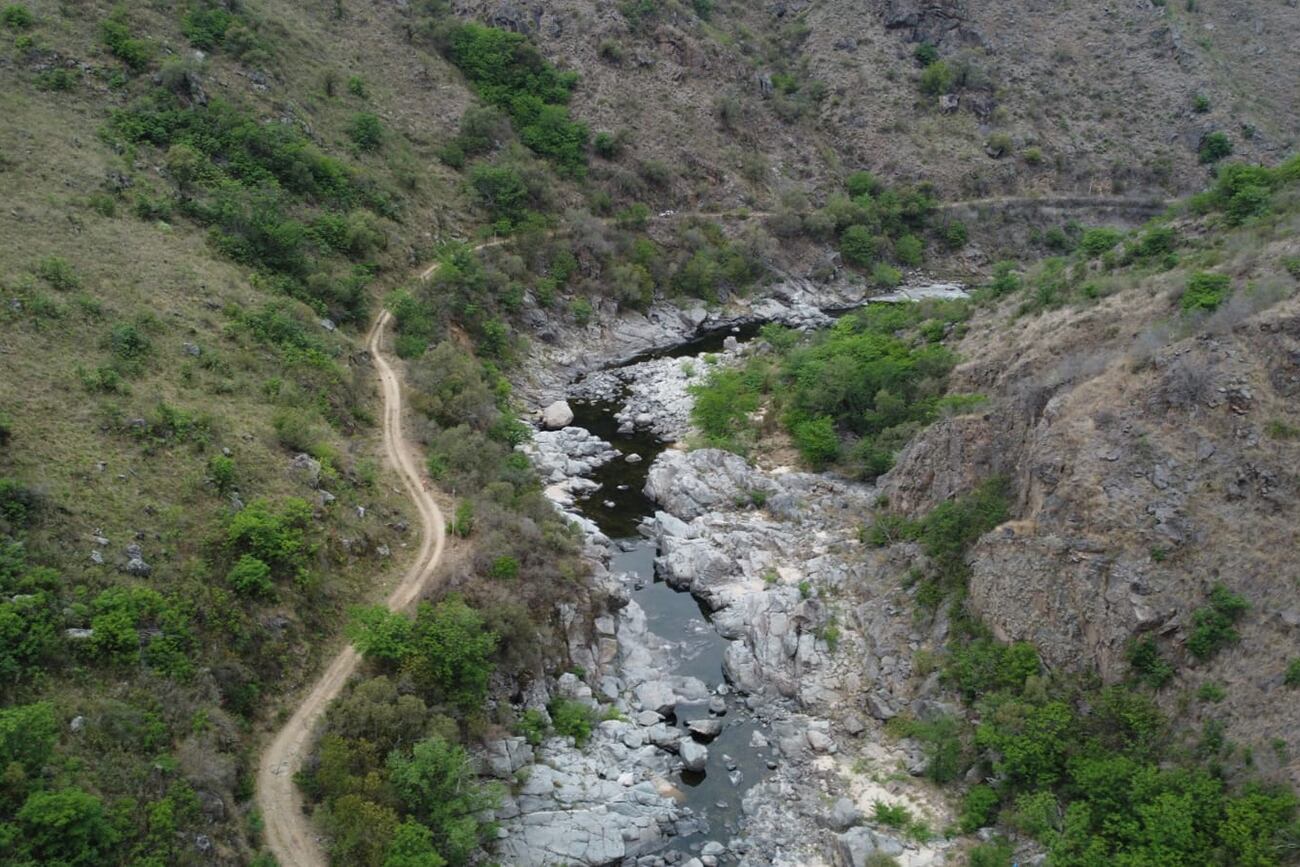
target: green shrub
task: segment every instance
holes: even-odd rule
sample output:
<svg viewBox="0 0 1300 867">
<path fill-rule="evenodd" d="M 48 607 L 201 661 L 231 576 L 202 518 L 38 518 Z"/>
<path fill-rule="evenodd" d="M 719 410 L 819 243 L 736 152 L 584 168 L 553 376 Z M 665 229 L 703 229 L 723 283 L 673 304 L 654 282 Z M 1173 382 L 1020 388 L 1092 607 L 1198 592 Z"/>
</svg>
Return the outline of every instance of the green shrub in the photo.
<svg viewBox="0 0 1300 867">
<path fill-rule="evenodd" d="M 884 185 L 871 173 L 866 171 L 858 171 L 849 175 L 845 180 L 845 188 L 851 197 L 856 199 L 862 196 L 874 196 L 878 194 L 884 189 Z"/>
<path fill-rule="evenodd" d="M 1223 686 L 1217 683 L 1211 681 L 1203 684 L 1198 688 L 1197 697 L 1202 701 L 1217 703 L 1223 701 L 1227 695 L 1226 691 Z"/>
<path fill-rule="evenodd" d="M 65 92 L 73 90 L 81 79 L 78 71 L 60 67 L 46 70 L 38 75 L 36 83 L 37 88 L 43 91 Z"/>
<path fill-rule="evenodd" d="M 623 151 L 623 143 L 620 137 L 612 133 L 603 131 L 596 134 L 593 143 L 594 149 L 598 155 L 605 159 L 610 160 L 616 159 Z"/>
<path fill-rule="evenodd" d="M 1155 639 L 1149 636 L 1132 642 L 1129 646 L 1126 656 L 1134 675 L 1154 688 L 1158 689 L 1168 683 L 1174 675 L 1174 668 L 1163 656 Z"/>
<path fill-rule="evenodd" d="M 995 818 L 999 800 L 997 793 L 988 785 L 978 785 L 971 788 L 965 796 L 959 821 L 959 827 L 963 833 L 972 833 L 980 828 L 990 825 Z"/>
<path fill-rule="evenodd" d="M 262 597 L 271 595 L 275 589 L 271 579 L 271 568 L 264 561 L 250 554 L 244 554 L 233 566 L 227 576 L 228 582 L 239 595 L 247 597 Z"/>
<path fill-rule="evenodd" d="M 1163 256 L 1175 251 L 1178 241 L 1177 234 L 1172 227 L 1164 226 L 1150 227 L 1139 239 L 1138 250 L 1141 256 L 1148 257 Z"/>
<path fill-rule="evenodd" d="M 926 40 L 917 44 L 913 52 L 913 57 L 922 68 L 927 67 L 939 60 L 939 55 L 935 46 Z"/>
<path fill-rule="evenodd" d="M 902 280 L 902 272 L 895 268 L 883 262 L 875 265 L 872 271 L 871 279 L 874 284 L 884 288 L 894 288 L 901 284 Z"/>
<path fill-rule="evenodd" d="M 998 159 L 1010 153 L 1013 147 L 1013 141 L 1009 135 L 1005 133 L 993 133 L 985 140 L 985 147 L 986 153 L 994 159 Z"/>
<path fill-rule="evenodd" d="M 705 384 L 690 386 L 690 391 L 696 397 L 691 412 L 692 421 L 700 429 L 709 445 L 743 451 L 741 444 L 751 432 L 750 415 L 756 411 L 760 402 L 760 395 L 754 383 L 739 371 L 728 369 L 717 369 L 710 372 Z"/>
<path fill-rule="evenodd" d="M 425 844 L 417 859 L 405 860 L 389 857 L 384 864 L 434 865 L 447 863 L 466 864 L 476 850 L 494 835 L 495 827 L 487 818 L 498 804 L 499 796 L 496 790 L 479 782 L 472 759 L 464 749 L 436 735 L 414 745 L 409 754 L 401 750 L 391 752 L 387 759 L 388 782 L 401 805 L 423 830 L 418 827 L 393 831 L 394 843 L 409 836 Z M 407 838 L 403 845 L 410 847 L 412 841 Z M 364 833 L 372 833 L 372 828 L 367 827 Z M 363 863 L 347 858 L 349 863 Z"/>
<path fill-rule="evenodd" d="M 150 40 L 133 37 L 127 18 L 126 7 L 119 4 L 101 26 L 101 37 L 104 44 L 113 54 L 125 63 L 132 71 L 139 72 L 145 69 L 153 59 L 156 47 Z"/>
<path fill-rule="evenodd" d="M 24 30 L 29 29 L 34 25 L 35 21 L 33 14 L 23 4 L 8 4 L 0 13 L 0 21 L 8 28 L 12 30 Z"/>
<path fill-rule="evenodd" d="M 545 717 L 540 711 L 530 708 L 524 712 L 514 726 L 515 734 L 523 736 L 529 744 L 536 746 L 540 745 L 549 728 Z"/>
<path fill-rule="evenodd" d="M 489 577 L 499 580 L 513 580 L 519 575 L 519 559 L 509 555 L 500 555 L 493 560 L 488 570 Z"/>
<path fill-rule="evenodd" d="M 851 264 L 866 267 L 870 266 L 875 260 L 877 251 L 876 239 L 866 226 L 854 224 L 845 228 L 841 235 L 840 244 L 840 251 L 846 261 Z"/>
<path fill-rule="evenodd" d="M 1104 227 L 1088 229 L 1080 239 L 1079 248 L 1090 258 L 1096 258 L 1113 249 L 1119 242 L 1122 236 L 1119 231 Z"/>
<path fill-rule="evenodd" d="M 1022 151 L 1021 156 L 1027 165 L 1034 166 L 1038 166 L 1042 164 L 1044 160 L 1043 150 L 1037 146 L 1031 146 L 1026 148 Z"/>
<path fill-rule="evenodd" d="M 115 859 L 113 850 L 121 835 L 107 813 L 100 799 L 78 788 L 66 788 L 52 791 L 36 791 L 29 795 L 16 814 L 15 850 L 26 863 L 85 865 L 103 864 Z"/>
<path fill-rule="evenodd" d="M 472 534 L 474 526 L 474 509 L 472 500 L 466 499 L 458 503 L 452 519 L 448 523 L 448 531 L 458 538 L 467 538 Z"/>
<path fill-rule="evenodd" d="M 585 150 L 589 134 L 587 126 L 569 120 L 566 104 L 577 81 L 576 73 L 561 73 L 543 59 L 523 35 L 470 23 L 456 27 L 448 38 L 448 56 L 474 85 L 480 96 L 487 102 L 500 107 L 509 113 L 524 144 L 537 153 L 554 161 L 569 173 L 578 173 L 586 162 Z"/>
<path fill-rule="evenodd" d="M 915 235 L 907 234 L 899 237 L 894 246 L 894 255 L 901 264 L 911 267 L 918 267 L 922 264 L 924 247 L 922 240 Z"/>
<path fill-rule="evenodd" d="M 412 638 L 414 626 L 412 621 L 402 614 L 393 612 L 381 605 L 356 607 L 350 611 L 347 632 L 348 638 L 364 657 L 393 665 L 399 664 L 414 652 Z"/>
<path fill-rule="evenodd" d="M 152 353 L 152 343 L 139 327 L 128 322 L 113 326 L 103 343 L 110 351 L 116 361 L 129 365 L 136 365 Z"/>
<path fill-rule="evenodd" d="M 359 75 L 352 75 L 347 79 L 346 86 L 348 93 L 359 98 L 364 99 L 368 98 L 369 94 L 369 89 L 363 77 Z"/>
<path fill-rule="evenodd" d="M 14 527 L 26 527 L 35 515 L 39 500 L 34 492 L 14 479 L 0 478 L 0 518 Z"/>
<path fill-rule="evenodd" d="M 187 10 L 182 20 L 182 32 L 193 47 L 208 51 L 215 50 L 224 43 L 227 32 L 237 19 L 230 11 L 219 6 L 207 6 L 197 5 Z"/>
<path fill-rule="evenodd" d="M 983 843 L 970 850 L 967 863 L 968 867 L 1012 867 L 1015 848 L 1009 841 L 999 839 Z"/>
<path fill-rule="evenodd" d="M 967 227 L 963 222 L 954 220 L 945 224 L 941 230 L 941 235 L 945 244 L 949 249 L 956 250 L 963 248 L 968 243 L 969 235 Z"/>
<path fill-rule="evenodd" d="M 1211 107 L 1211 103 L 1209 97 L 1204 94 L 1196 94 L 1193 103 L 1193 111 L 1197 113 L 1207 113 Z"/>
<path fill-rule="evenodd" d="M 482 705 L 493 668 L 491 657 L 498 644 L 498 635 L 487 628 L 483 616 L 464 602 L 462 597 L 452 594 L 435 605 L 421 604 L 411 633 L 410 650 L 405 656 L 403 668 L 429 693 L 449 702 L 467 714 Z"/>
<path fill-rule="evenodd" d="M 1002 690 L 1020 691 L 1029 677 L 1037 675 L 1040 670 L 1040 662 L 1036 649 L 1028 642 L 1003 644 L 990 638 L 978 638 L 964 645 L 953 649 L 943 675 L 971 702 L 980 694 Z"/>
<path fill-rule="evenodd" d="M 1223 648 L 1236 642 L 1239 637 L 1234 625 L 1249 607 L 1245 599 L 1233 593 L 1224 584 L 1216 584 L 1211 591 L 1207 604 L 1193 612 L 1192 628 L 1187 640 L 1188 650 L 1199 660 L 1207 660 Z"/>
<path fill-rule="evenodd" d="M 891 805 L 878 800 L 873 802 L 872 809 L 872 817 L 874 821 L 891 828 L 904 828 L 912 822 L 912 815 L 905 805 Z"/>
<path fill-rule="evenodd" d="M 955 73 L 943 60 L 935 60 L 927 65 L 922 71 L 920 85 L 923 92 L 932 96 L 936 96 L 949 93 L 955 81 Z"/>
<path fill-rule="evenodd" d="M 1188 312 L 1203 311 L 1214 311 L 1227 297 L 1232 289 L 1229 275 L 1204 272 L 1196 272 L 1189 280 L 1185 289 L 1181 296 L 1180 304 L 1183 310 Z"/>
<path fill-rule="evenodd" d="M 1290 661 L 1286 667 L 1283 679 L 1285 685 L 1289 687 L 1296 687 L 1300 686 L 1300 658 L 1295 658 Z"/>
<path fill-rule="evenodd" d="M 308 531 L 312 523 L 312 510 L 305 500 L 297 498 L 286 498 L 275 508 L 268 499 L 253 500 L 230 518 L 226 531 L 226 543 L 236 554 L 256 557 L 282 576 L 296 576 L 306 569 L 309 557 L 315 552 L 315 546 L 308 540 Z"/>
<path fill-rule="evenodd" d="M 819 417 L 795 422 L 791 428 L 792 438 L 802 457 L 815 469 L 820 469 L 833 462 L 838 458 L 840 449 L 839 435 L 836 431 L 833 419 L 827 416 Z"/>
<path fill-rule="evenodd" d="M 357 113 L 349 124 L 347 131 L 349 137 L 358 148 L 363 151 L 377 151 L 384 143 L 385 134 L 382 123 L 376 115 L 369 113 Z"/>
<path fill-rule="evenodd" d="M 233 459 L 224 455 L 216 455 L 209 460 L 208 468 L 209 476 L 219 493 L 226 494 L 232 491 L 236 484 L 236 465 Z"/>
<path fill-rule="evenodd" d="M 81 280 L 73 266 L 66 260 L 60 257 L 52 256 L 41 260 L 38 264 L 36 270 L 37 275 L 52 287 L 59 290 L 75 290 L 81 288 Z"/>
<path fill-rule="evenodd" d="M 577 746 L 582 747 L 590 737 L 593 724 L 591 707 L 581 702 L 556 698 L 548 707 L 554 729 L 559 735 L 573 737 Z"/>
<path fill-rule="evenodd" d="M 1213 163 L 1229 156 L 1233 151 L 1233 146 L 1226 134 L 1220 131 L 1210 133 L 1204 137 L 1197 152 L 1201 163 Z"/>
</svg>

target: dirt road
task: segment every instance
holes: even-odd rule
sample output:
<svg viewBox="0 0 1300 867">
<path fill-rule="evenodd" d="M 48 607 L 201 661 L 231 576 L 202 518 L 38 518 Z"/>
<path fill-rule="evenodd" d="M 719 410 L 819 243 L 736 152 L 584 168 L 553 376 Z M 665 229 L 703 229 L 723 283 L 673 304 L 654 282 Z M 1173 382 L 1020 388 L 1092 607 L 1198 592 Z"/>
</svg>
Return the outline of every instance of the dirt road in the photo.
<svg viewBox="0 0 1300 867">
<path fill-rule="evenodd" d="M 337 697 L 361 659 L 350 645 L 339 653 L 262 755 L 257 774 L 257 801 L 263 817 L 267 845 L 282 867 L 323 867 L 329 862 L 303 809 L 302 796 L 293 779 L 312 745 L 314 729 L 332 700 Z M 445 520 L 436 502 L 423 485 L 419 455 L 402 434 L 402 398 L 400 382 L 382 352 L 383 337 L 391 316 L 383 310 L 376 320 L 368 337 L 368 346 L 380 378 L 384 409 L 382 427 L 384 444 L 389 464 L 396 470 L 407 493 L 419 513 L 422 543 L 407 572 L 385 601 L 391 610 L 407 609 L 430 586 L 445 547 Z"/>
</svg>

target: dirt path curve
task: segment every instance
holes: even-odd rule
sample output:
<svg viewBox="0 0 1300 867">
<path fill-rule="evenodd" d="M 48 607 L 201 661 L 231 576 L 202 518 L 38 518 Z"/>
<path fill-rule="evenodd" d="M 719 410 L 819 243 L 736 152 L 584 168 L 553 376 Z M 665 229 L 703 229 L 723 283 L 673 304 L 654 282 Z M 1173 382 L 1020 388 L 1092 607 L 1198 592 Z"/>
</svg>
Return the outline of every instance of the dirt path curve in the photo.
<svg viewBox="0 0 1300 867">
<path fill-rule="evenodd" d="M 257 774 L 257 798 L 264 822 L 266 842 L 281 867 L 323 867 L 329 862 L 303 809 L 303 799 L 293 779 L 312 745 L 314 730 L 331 701 L 337 697 L 361 660 L 357 652 L 350 644 L 337 655 L 262 755 Z M 388 462 L 397 472 L 408 495 L 419 513 L 422 543 L 407 572 L 385 601 L 390 610 L 406 610 L 431 584 L 445 547 L 445 520 L 436 502 L 424 487 L 418 454 L 403 435 L 401 386 L 398 377 L 382 353 L 383 336 L 392 315 L 384 309 L 377 318 L 368 336 L 368 347 L 379 374 L 384 405 L 382 431 Z"/>
</svg>

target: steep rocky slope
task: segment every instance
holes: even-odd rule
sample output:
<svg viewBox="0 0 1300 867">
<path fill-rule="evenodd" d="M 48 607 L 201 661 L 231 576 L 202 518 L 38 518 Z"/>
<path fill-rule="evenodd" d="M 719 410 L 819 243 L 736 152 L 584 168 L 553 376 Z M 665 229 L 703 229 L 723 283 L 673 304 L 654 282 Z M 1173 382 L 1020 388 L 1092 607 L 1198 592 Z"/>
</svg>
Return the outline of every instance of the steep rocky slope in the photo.
<svg viewBox="0 0 1300 867">
<path fill-rule="evenodd" d="M 1175 224 L 1202 251 L 1187 258 L 1215 263 L 1215 270 L 1231 276 L 1236 294 L 1213 314 L 1191 319 L 1177 307 L 1190 273 L 1183 269 L 1119 281 L 1113 294 L 1095 302 L 1015 318 L 1015 302 L 975 321 L 961 343 L 955 387 L 990 395 L 987 412 L 939 422 L 912 442 L 882 485 L 893 506 L 918 514 L 988 477 L 1003 474 L 1012 481 L 1015 520 L 982 540 L 971 554 L 970 604 L 1003 640 L 1031 640 L 1054 669 L 1095 670 L 1111 682 L 1128 675 L 1128 650 L 1135 639 L 1152 636 L 1176 661 L 1179 688 L 1191 691 L 1208 681 L 1224 684 L 1227 697 L 1212 711 L 1227 718 L 1233 737 L 1255 746 L 1260 765 L 1299 780 L 1296 706 L 1283 683 L 1287 666 L 1298 654 L 1295 576 L 1289 554 L 1297 545 L 1295 404 L 1300 306 L 1295 298 L 1296 215 L 1288 210 L 1258 226 L 1225 233 L 1188 220 Z M 1188 649 L 1196 612 L 1219 581 L 1249 601 L 1239 643 L 1205 663 Z M 1263 748 L 1276 740 L 1287 743 L 1285 752 Z M 1170 709 L 1179 706 L 1176 689 L 1167 695 Z"/>
<path fill-rule="evenodd" d="M 595 129 L 628 130 L 636 156 L 661 161 L 679 173 L 665 201 L 684 197 L 728 206 L 762 200 L 765 195 L 826 186 L 844 167 L 864 166 L 890 177 L 931 179 L 949 199 L 1021 191 L 1190 191 L 1204 183 L 1196 152 L 1206 132 L 1225 130 L 1246 158 L 1280 157 L 1295 143 L 1300 115 L 1294 89 L 1283 84 L 1300 76 L 1295 57 L 1284 47 L 1298 36 L 1294 8 L 1273 2 L 1195 4 L 1195 12 L 1173 3 L 1092 4 L 889 0 L 841 2 L 706 3 L 706 20 L 683 3 L 658 4 L 481 0 L 457 4 L 465 12 L 534 37 L 549 55 L 585 73 L 574 106 Z M 949 85 L 924 93 L 914 51 L 923 41 L 934 46 L 955 75 Z M 1005 155 L 987 146 L 994 136 L 1008 136 Z M 956 97 L 955 108 L 940 106 L 940 96 Z"/>
</svg>

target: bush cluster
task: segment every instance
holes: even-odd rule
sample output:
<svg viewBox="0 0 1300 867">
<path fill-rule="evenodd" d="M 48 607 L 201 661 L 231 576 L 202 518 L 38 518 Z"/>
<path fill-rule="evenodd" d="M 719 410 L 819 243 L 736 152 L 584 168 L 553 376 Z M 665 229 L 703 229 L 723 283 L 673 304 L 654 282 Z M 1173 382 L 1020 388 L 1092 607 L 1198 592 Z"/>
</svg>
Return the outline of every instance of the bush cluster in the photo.
<svg viewBox="0 0 1300 867">
<path fill-rule="evenodd" d="M 752 444 L 756 431 L 750 417 L 766 398 L 810 466 L 822 467 L 841 460 L 860 477 L 873 478 L 892 466 L 892 453 L 953 401 L 943 398 L 944 382 L 956 359 L 941 343 L 948 327 L 963 320 L 968 312 L 962 304 L 929 303 L 918 305 L 879 305 L 845 316 L 829 331 L 804 339 L 775 327 L 763 332 L 777 359 L 757 357 L 742 370 L 720 369 L 712 372 L 706 382 L 693 388 L 696 398 L 692 418 L 709 444 L 743 452 Z"/>
<path fill-rule="evenodd" d="M 394 215 L 392 199 L 341 162 L 323 154 L 300 133 L 284 124 L 264 124 L 221 100 L 184 104 L 168 87 L 158 87 L 129 107 L 113 111 L 107 134 L 128 144 L 150 144 L 165 150 L 168 173 L 179 190 L 173 206 L 200 223 L 211 227 L 213 246 L 232 259 L 264 271 L 274 285 L 335 319 L 346 320 L 364 316 L 364 281 L 338 277 L 327 259 L 339 255 L 364 264 L 386 245 L 375 215 Z M 301 218 L 304 204 L 313 215 L 310 222 Z"/>
<path fill-rule="evenodd" d="M 570 174 L 581 174 L 586 162 L 586 151 L 589 135 L 586 125 L 570 120 L 567 108 L 570 95 L 577 82 L 577 73 L 558 71 L 544 59 L 532 44 L 521 34 L 467 22 L 454 29 L 447 39 L 447 55 L 474 86 L 482 99 L 509 114 L 521 141 L 534 152 L 555 162 L 557 167 Z"/>
</svg>

